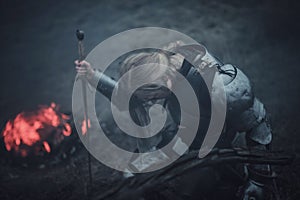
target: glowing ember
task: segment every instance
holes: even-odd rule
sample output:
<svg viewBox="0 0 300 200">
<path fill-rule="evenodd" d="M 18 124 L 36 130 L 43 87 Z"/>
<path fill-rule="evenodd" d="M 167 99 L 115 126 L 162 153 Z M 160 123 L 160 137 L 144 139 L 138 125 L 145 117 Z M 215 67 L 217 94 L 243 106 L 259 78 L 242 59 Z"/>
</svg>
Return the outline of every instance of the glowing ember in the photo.
<svg viewBox="0 0 300 200">
<path fill-rule="evenodd" d="M 59 143 L 63 140 L 65 136 L 70 136 L 71 132 L 71 126 L 66 121 L 70 118 L 67 115 L 60 113 L 58 107 L 55 103 L 51 103 L 51 106 L 40 106 L 38 110 L 30 112 L 22 112 L 17 115 L 14 120 L 8 121 L 2 133 L 7 151 L 13 151 L 20 155 L 24 157 L 30 153 L 34 153 L 36 154 L 42 151 L 49 153 L 51 152 L 51 146 L 50 144 L 54 145 Z"/>
<path fill-rule="evenodd" d="M 49 142 L 44 141 L 43 144 L 46 151 L 46 152 L 50 153 L 51 151 L 51 149 L 48 143 Z"/>
<path fill-rule="evenodd" d="M 86 120 L 84 120 L 83 121 L 81 127 L 82 134 L 85 135 L 87 132 L 86 124 Z M 87 120 L 88 122 L 87 124 L 89 129 L 91 126 L 90 119 Z"/>
</svg>

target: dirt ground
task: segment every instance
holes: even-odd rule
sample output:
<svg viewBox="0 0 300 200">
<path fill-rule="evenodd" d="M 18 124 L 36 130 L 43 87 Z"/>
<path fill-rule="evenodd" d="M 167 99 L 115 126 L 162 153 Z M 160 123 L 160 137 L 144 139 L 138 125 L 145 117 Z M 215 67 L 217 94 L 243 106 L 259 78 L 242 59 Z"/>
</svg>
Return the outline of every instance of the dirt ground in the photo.
<svg viewBox="0 0 300 200">
<path fill-rule="evenodd" d="M 273 143 L 273 149 L 286 151 L 300 155 L 300 139 L 298 125 L 300 119 L 299 114 L 300 86 L 299 82 L 300 70 L 299 62 L 300 8 L 298 1 L 286 0 L 252 0 L 246 1 L 232 0 L 222 0 L 182 1 L 178 0 L 152 1 L 143 0 L 135 1 L 38 1 L 2 0 L 0 11 L 1 30 L 0 34 L 2 47 L 0 56 L 2 66 L 0 84 L 1 93 L 0 104 L 0 127 L 3 128 L 7 120 L 24 110 L 34 109 L 38 104 L 49 104 L 53 101 L 61 105 L 63 111 L 71 112 L 71 97 L 75 74 L 73 61 L 77 58 L 77 41 L 74 33 L 77 28 L 85 30 L 86 35 L 85 44 L 87 53 L 99 43 L 110 36 L 132 28 L 150 26 L 169 28 L 185 33 L 206 46 L 210 52 L 218 57 L 225 63 L 235 64 L 247 74 L 253 83 L 255 93 L 265 105 L 271 117 L 274 136 Z M 0 167 L 0 199 L 74 199 L 85 198 L 85 186 L 87 174 L 85 150 L 81 149 L 71 158 L 54 167 L 40 169 L 17 166 L 12 167 L 3 161 Z M 300 163 L 297 158 L 292 166 L 286 167 L 284 174 L 288 179 L 281 180 L 287 187 L 285 191 L 288 199 L 298 199 L 300 186 Z M 93 160 L 93 170 L 97 187 L 104 191 L 120 174 Z"/>
</svg>

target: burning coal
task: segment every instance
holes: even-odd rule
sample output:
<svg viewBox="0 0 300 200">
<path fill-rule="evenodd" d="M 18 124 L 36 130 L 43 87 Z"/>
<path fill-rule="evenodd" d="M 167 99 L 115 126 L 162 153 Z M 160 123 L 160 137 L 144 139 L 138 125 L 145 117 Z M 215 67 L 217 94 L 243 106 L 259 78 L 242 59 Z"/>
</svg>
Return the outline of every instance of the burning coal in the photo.
<svg viewBox="0 0 300 200">
<path fill-rule="evenodd" d="M 22 112 L 17 115 L 14 119 L 7 122 L 2 134 L 4 141 L 6 150 L 11 151 L 23 157 L 30 155 L 30 154 L 37 155 L 43 154 L 51 152 L 53 146 L 56 146 L 63 141 L 64 137 L 70 136 L 72 131 L 70 125 L 67 121 L 69 120 L 69 116 L 59 112 L 59 108 L 54 102 L 49 106 L 40 106 L 37 110 L 29 112 Z"/>
</svg>

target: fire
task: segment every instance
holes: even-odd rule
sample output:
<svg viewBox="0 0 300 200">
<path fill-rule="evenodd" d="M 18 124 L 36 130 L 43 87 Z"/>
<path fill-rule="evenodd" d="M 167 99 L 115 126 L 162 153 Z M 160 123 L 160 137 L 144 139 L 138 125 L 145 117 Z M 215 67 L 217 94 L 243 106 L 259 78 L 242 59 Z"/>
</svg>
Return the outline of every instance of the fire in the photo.
<svg viewBox="0 0 300 200">
<path fill-rule="evenodd" d="M 69 116 L 59 112 L 58 106 L 54 103 L 51 103 L 51 106 L 40 106 L 38 110 L 29 112 L 22 112 L 17 115 L 14 120 L 9 120 L 6 125 L 2 133 L 4 140 L 5 146 L 7 151 L 13 151 L 20 155 L 24 157 L 31 153 L 37 153 L 43 151 L 49 153 L 51 152 L 51 146 L 50 144 L 54 145 L 61 142 L 65 137 L 71 135 L 71 127 L 69 123 L 67 123 Z"/>
<path fill-rule="evenodd" d="M 86 126 L 86 120 L 84 119 L 81 126 L 81 130 L 83 135 L 85 135 L 87 132 L 87 127 L 88 126 L 89 129 L 91 126 L 90 119 L 87 120 L 88 123 L 87 124 L 87 126 Z"/>
</svg>

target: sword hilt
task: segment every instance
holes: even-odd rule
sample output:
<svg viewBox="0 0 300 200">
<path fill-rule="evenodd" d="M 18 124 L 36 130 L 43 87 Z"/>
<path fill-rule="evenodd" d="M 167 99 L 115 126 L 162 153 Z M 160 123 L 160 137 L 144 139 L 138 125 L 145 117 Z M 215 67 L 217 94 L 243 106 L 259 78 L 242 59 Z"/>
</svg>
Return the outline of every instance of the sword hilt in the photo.
<svg viewBox="0 0 300 200">
<path fill-rule="evenodd" d="M 84 31 L 77 29 L 76 32 L 76 34 L 78 41 L 79 61 L 85 60 L 84 59 L 84 52 L 83 43 L 84 35 Z"/>
</svg>

